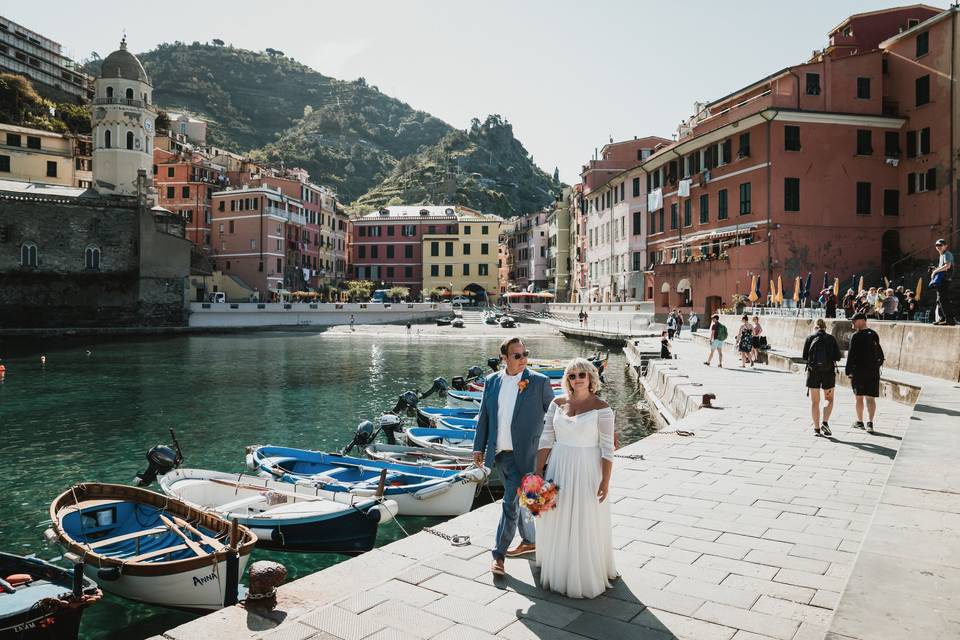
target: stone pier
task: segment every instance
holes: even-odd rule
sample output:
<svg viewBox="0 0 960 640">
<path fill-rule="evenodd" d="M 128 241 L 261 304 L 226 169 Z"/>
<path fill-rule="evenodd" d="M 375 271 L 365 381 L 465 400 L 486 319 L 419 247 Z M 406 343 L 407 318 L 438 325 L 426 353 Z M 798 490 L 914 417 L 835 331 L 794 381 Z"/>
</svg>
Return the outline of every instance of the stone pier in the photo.
<svg viewBox="0 0 960 640">
<path fill-rule="evenodd" d="M 713 392 L 715 408 L 694 409 L 665 429 L 618 451 L 612 483 L 613 539 L 621 577 L 607 593 L 593 600 L 574 600 L 539 589 L 535 564 L 526 559 L 507 559 L 507 578 L 495 578 L 488 569 L 499 504 L 489 505 L 437 527 L 442 532 L 470 535 L 469 546 L 457 547 L 425 531 L 282 587 L 278 609 L 268 613 L 235 606 L 170 630 L 154 640 L 262 639 L 266 640 L 426 638 L 468 640 L 476 638 L 578 640 L 658 639 L 779 640 L 958 637 L 956 543 L 950 536 L 960 529 L 956 471 L 936 461 L 935 443 L 920 435 L 913 460 L 896 460 L 898 490 L 885 489 L 903 440 L 923 420 L 914 414 L 924 410 L 932 429 L 957 424 L 960 411 L 942 388 L 949 383 L 930 379 L 932 405 L 912 406 L 881 398 L 874 435 L 853 429 L 853 398 L 848 389 L 839 389 L 830 438 L 814 437 L 802 374 L 765 367 L 741 368 L 728 347 L 723 368 L 704 366 L 705 348 L 688 339 L 674 341 L 677 360 L 651 360 L 646 375 L 664 377 L 673 391 L 693 398 Z M 904 588 L 897 586 L 912 560 L 897 556 L 897 535 L 923 569 L 938 573 L 927 581 L 920 570 Z M 908 488 L 922 476 L 924 464 L 934 474 L 919 493 Z M 897 528 L 897 518 L 911 501 L 917 511 Z M 870 599 L 871 584 L 884 596 Z M 884 573 L 883 554 L 894 557 Z"/>
</svg>

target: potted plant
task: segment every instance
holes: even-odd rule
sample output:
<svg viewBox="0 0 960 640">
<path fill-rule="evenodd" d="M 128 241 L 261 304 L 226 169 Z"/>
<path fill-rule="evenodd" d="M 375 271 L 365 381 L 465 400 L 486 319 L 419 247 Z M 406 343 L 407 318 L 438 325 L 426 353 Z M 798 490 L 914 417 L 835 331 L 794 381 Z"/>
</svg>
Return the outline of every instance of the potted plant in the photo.
<svg viewBox="0 0 960 640">
<path fill-rule="evenodd" d="M 745 308 L 748 301 L 747 297 L 745 295 L 737 293 L 738 294 L 734 294 L 731 301 L 737 315 L 741 315 L 744 311 Z"/>
</svg>

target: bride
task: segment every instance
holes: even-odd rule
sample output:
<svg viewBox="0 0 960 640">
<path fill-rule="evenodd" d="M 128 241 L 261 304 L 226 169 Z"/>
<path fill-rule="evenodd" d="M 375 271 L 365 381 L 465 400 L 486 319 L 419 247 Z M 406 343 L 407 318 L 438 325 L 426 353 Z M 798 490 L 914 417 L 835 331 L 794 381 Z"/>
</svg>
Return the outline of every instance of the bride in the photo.
<svg viewBox="0 0 960 640">
<path fill-rule="evenodd" d="M 556 483 L 559 488 L 556 507 L 538 517 L 536 563 L 541 569 L 540 586 L 574 598 L 593 598 L 603 593 L 618 575 L 614 564 L 610 508 L 607 500 L 612 467 L 614 440 L 613 431 L 614 413 L 596 394 L 600 386 L 598 370 L 585 358 L 575 358 L 566 367 L 562 384 L 567 395 L 555 399 L 549 409 L 540 441 L 536 469 L 541 476 L 547 463 L 545 479 Z"/>
</svg>

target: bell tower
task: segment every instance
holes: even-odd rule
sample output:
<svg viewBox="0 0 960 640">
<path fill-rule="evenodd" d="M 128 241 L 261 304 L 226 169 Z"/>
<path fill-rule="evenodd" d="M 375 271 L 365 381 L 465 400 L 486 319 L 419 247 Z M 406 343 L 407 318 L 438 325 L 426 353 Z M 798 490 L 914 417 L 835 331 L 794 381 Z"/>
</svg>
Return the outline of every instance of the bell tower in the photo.
<svg viewBox="0 0 960 640">
<path fill-rule="evenodd" d="M 152 104 L 152 85 L 140 61 L 128 51 L 125 36 L 119 48 L 103 60 L 99 77 L 95 81 L 95 96 L 92 111 L 94 189 L 103 195 L 137 196 L 138 192 L 137 177 L 140 170 L 146 171 L 147 183 L 142 187 L 147 190 L 148 200 L 152 202 L 152 160 L 156 111 Z"/>
</svg>

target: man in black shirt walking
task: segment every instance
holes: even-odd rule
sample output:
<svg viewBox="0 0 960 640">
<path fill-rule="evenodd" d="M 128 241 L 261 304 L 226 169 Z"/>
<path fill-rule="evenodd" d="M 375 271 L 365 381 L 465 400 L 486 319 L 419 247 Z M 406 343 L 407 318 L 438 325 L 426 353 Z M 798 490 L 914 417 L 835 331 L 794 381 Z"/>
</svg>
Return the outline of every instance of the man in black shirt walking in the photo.
<svg viewBox="0 0 960 640">
<path fill-rule="evenodd" d="M 811 412 L 815 435 L 832 436 L 829 424 L 829 419 L 833 410 L 836 378 L 836 364 L 841 358 L 841 352 L 835 338 L 826 332 L 826 324 L 823 319 L 817 319 L 816 324 L 817 331 L 805 340 L 802 355 L 807 364 L 807 378 L 806 385 L 811 401 Z M 823 408 L 822 423 L 820 416 L 821 388 L 826 402 Z"/>
<path fill-rule="evenodd" d="M 871 329 L 867 328 L 867 319 L 864 313 L 856 313 L 851 319 L 856 332 L 852 335 L 845 368 L 845 372 L 850 378 L 856 401 L 855 405 L 857 418 L 853 428 L 864 429 L 863 414 L 866 403 L 868 418 L 866 424 L 866 432 L 871 433 L 875 432 L 873 423 L 876 411 L 876 399 L 879 395 L 880 379 L 880 369 L 884 360 L 884 356 L 878 335 Z"/>
</svg>

